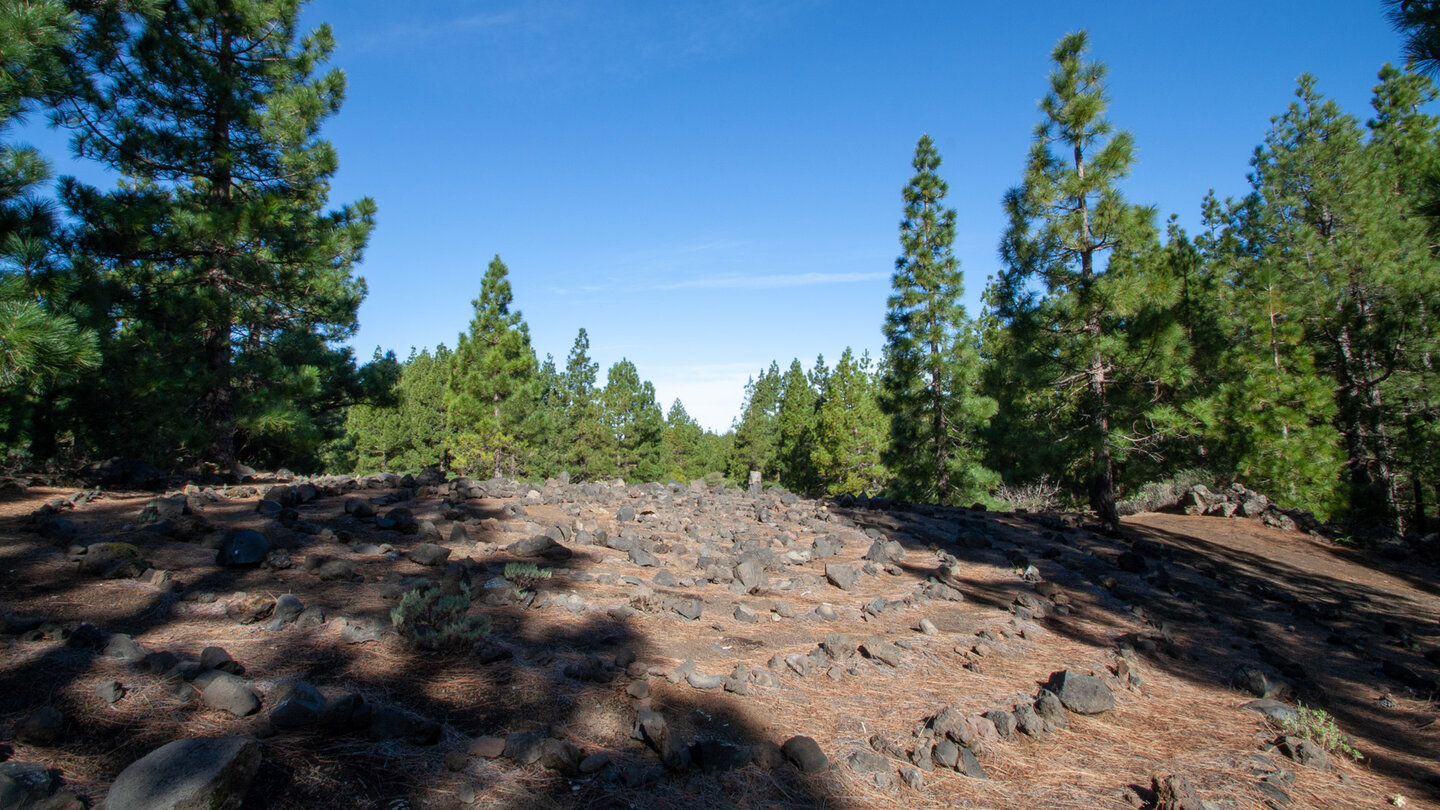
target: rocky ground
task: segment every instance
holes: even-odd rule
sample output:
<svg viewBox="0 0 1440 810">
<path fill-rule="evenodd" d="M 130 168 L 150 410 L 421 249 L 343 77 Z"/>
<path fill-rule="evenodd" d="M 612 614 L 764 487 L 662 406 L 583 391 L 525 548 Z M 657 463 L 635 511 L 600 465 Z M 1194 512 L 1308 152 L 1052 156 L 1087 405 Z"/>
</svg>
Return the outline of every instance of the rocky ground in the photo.
<svg viewBox="0 0 1440 810">
<path fill-rule="evenodd" d="M 1382 560 L 1231 512 L 1231 516 L 1146 513 L 1126 518 L 1123 538 L 1105 537 L 1074 516 L 1011 514 L 667 485 L 479 482 L 430 476 L 258 481 L 255 485 L 151 493 L 7 487 L 0 507 L 0 808 L 223 806 L 254 808 L 668 807 L 1302 808 L 1439 807 L 1440 573 L 1415 561 Z M 489 633 L 453 649 L 429 650 L 395 629 L 390 614 L 408 591 L 473 594 L 468 617 L 488 619 Z M 1280 726 L 1302 706 L 1323 709 L 1344 736 L 1329 750 Z"/>
</svg>

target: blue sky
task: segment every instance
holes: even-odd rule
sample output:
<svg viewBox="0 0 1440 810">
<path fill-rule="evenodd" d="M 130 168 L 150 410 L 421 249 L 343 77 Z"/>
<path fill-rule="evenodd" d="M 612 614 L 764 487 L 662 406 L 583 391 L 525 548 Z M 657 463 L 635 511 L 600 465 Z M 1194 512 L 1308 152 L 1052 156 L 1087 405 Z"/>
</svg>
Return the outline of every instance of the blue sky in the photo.
<svg viewBox="0 0 1440 810">
<path fill-rule="evenodd" d="M 738 412 L 746 379 L 772 360 L 836 361 L 845 346 L 878 354 L 889 278 L 898 250 L 901 193 L 919 135 L 934 137 L 959 220 L 957 244 L 973 316 L 986 278 L 996 270 L 1003 191 L 1018 182 L 1046 84 L 1050 50 L 1066 31 L 1088 29 L 1092 56 L 1109 65 L 1110 119 L 1135 137 L 1138 161 L 1126 188 L 1129 198 L 1194 226 L 1205 190 L 1243 194 L 1249 156 L 1305 71 L 1317 75 L 1321 91 L 1363 120 L 1376 73 L 1401 47 L 1375 0 L 1029 3 L 627 0 L 314 0 L 304 19 L 332 24 L 339 45 L 332 61 L 349 76 L 347 103 L 324 130 L 342 159 L 331 200 L 377 199 L 380 220 L 360 271 L 370 286 L 353 344 L 362 360 L 377 346 L 398 352 L 456 342 L 491 256 L 503 257 L 538 354 L 562 362 L 581 326 L 602 369 L 625 356 L 655 385 L 663 408 L 677 396 L 705 426 L 723 431 Z M 35 134 L 62 173 L 78 171 L 57 153 L 62 135 Z"/>
</svg>

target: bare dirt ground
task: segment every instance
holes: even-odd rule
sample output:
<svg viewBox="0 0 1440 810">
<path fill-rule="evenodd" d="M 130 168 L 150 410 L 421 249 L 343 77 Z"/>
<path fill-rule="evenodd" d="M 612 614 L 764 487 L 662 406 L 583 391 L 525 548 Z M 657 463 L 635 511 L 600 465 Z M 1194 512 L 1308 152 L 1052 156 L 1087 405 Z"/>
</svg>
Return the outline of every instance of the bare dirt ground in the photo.
<svg viewBox="0 0 1440 810">
<path fill-rule="evenodd" d="M 532 604 L 475 605 L 492 620 L 491 648 L 510 654 L 495 661 L 415 650 L 392 632 L 370 643 L 346 643 L 340 619 L 388 621 L 405 578 L 444 576 L 404 556 L 422 540 L 346 514 L 346 497 L 390 508 L 390 489 L 362 489 L 298 505 L 295 513 L 317 535 L 260 515 L 254 490 L 232 490 L 202 511 L 214 531 L 189 543 L 135 526 L 154 493 L 109 492 L 62 514 L 76 534 L 45 537 L 30 517 L 43 503 L 75 490 L 11 488 L 0 498 L 0 612 L 47 623 L 0 639 L 0 759 L 45 764 L 84 801 L 97 804 L 124 767 L 165 742 L 189 736 L 255 735 L 264 756 L 245 808 L 499 807 L 1132 808 L 1153 806 L 1152 777 L 1181 773 L 1213 809 L 1440 807 L 1440 710 L 1427 688 L 1438 672 L 1424 653 L 1440 647 L 1440 572 L 1421 564 L 1378 563 L 1353 550 L 1242 520 L 1151 513 L 1126 518 L 1125 538 L 1106 538 L 1073 518 L 929 508 L 877 510 L 822 501 L 672 488 L 550 486 L 527 497 L 521 486 L 451 507 L 434 491 L 397 503 L 433 525 L 478 592 L 513 560 L 507 544 L 563 525 L 570 558 L 537 561 L 554 572 Z M 903 776 L 926 721 L 948 706 L 968 715 L 1023 705 L 1059 670 L 1099 675 L 1112 688 L 1116 706 L 1100 715 L 1069 714 L 1064 729 L 975 743 L 986 780 L 935 767 L 910 785 Z M 1298 765 L 1271 747 L 1279 732 L 1243 705 L 1255 698 L 1229 685 L 1242 663 L 1283 675 L 1297 702 L 1325 709 L 1364 757 L 1356 762 L 1333 754 L 1326 769 Z M 420 744 L 373 730 L 276 729 L 267 719 L 280 683 L 304 678 L 332 698 L 349 692 L 441 723 L 439 742 Z M 75 640 L 81 622 L 187 661 L 218 645 L 240 663 L 262 710 L 244 718 L 211 707 L 178 676 L 117 660 Z M 669 769 L 631 733 L 640 707 L 660 711 L 677 738 L 755 748 L 803 734 L 817 740 L 832 767 L 809 775 L 789 765 Z M 472 739 L 532 731 L 609 759 L 592 774 L 568 776 L 541 763 L 463 755 Z M 82 576 L 73 551 L 106 539 L 129 542 L 177 585 Z M 237 594 L 294 595 L 329 618 L 314 627 L 241 624 L 226 614 Z M 288 569 L 218 567 L 212 540 L 237 527 L 258 529 L 295 561 Z M 707 579 L 706 567 L 750 542 L 783 558 L 753 594 Z M 41 705 L 64 712 L 63 736 L 50 746 L 18 742 L 14 729 Z M 775 678 L 754 678 L 748 694 L 694 686 L 683 674 L 729 677 L 738 663 Z M 656 566 L 600 543 L 577 542 L 580 531 L 632 539 L 655 554 Z M 354 581 L 322 581 L 302 563 L 307 554 L 354 564 Z M 784 659 L 807 656 L 826 639 L 844 641 L 844 653 L 803 674 Z M 875 539 L 898 541 L 904 557 L 863 570 Z M 887 663 L 854 650 L 875 637 L 897 644 L 898 659 Z M 851 755 L 877 749 L 890 760 L 888 773 L 860 769 Z M 827 562 L 861 572 L 850 591 L 827 582 Z M 704 614 L 692 621 L 669 609 L 665 600 L 701 599 Z M 125 686 L 125 697 L 111 705 L 95 693 L 110 678 Z M 823 537 L 840 543 L 839 555 L 819 559 L 812 551 Z M 936 596 L 935 581 L 959 590 L 963 602 Z M 635 521 L 616 520 L 624 505 L 637 511 Z M 1144 559 L 1141 566 L 1119 564 L 1125 552 Z M 639 700 L 626 691 L 639 682 L 649 693 Z"/>
</svg>

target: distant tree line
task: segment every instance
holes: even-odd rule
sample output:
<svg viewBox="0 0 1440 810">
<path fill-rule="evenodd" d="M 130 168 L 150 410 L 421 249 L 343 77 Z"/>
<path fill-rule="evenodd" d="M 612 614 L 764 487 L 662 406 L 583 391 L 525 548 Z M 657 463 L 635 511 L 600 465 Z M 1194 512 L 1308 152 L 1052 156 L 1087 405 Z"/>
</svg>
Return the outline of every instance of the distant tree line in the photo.
<svg viewBox="0 0 1440 810">
<path fill-rule="evenodd" d="M 506 265 L 497 257 L 488 265 L 470 324 L 453 351 L 442 345 L 433 352 L 414 353 L 395 368 L 394 402 L 358 404 L 348 409 L 343 440 L 330 447 L 329 467 L 355 472 L 410 471 L 431 467 L 481 477 L 499 475 L 541 479 L 567 472 L 576 480 L 695 480 L 724 470 L 729 438 L 703 430 L 678 401 L 663 415 L 651 382 L 642 380 L 632 361 L 622 359 L 609 368 L 604 386 L 597 386 L 598 365 L 590 359 L 587 330 L 580 329 L 562 370 L 550 356 L 538 363 L 521 311 L 515 309 Z M 376 363 L 394 362 L 381 356 Z"/>
<path fill-rule="evenodd" d="M 1245 483 L 1283 503 L 1366 525 L 1419 528 L 1440 500 L 1440 392 L 1436 376 L 1440 162 L 1434 88 L 1422 72 L 1384 67 L 1364 123 L 1322 96 L 1308 75 L 1256 148 L 1244 197 L 1202 201 L 1202 229 L 1194 236 L 1121 193 L 1133 162 L 1133 138 L 1108 122 L 1104 66 L 1089 58 L 1083 32 L 1059 42 L 1034 138 L 1017 184 L 1002 199 L 1008 222 L 977 318 L 962 308 L 963 276 L 953 251 L 957 217 L 933 139 L 921 137 L 902 196 L 900 243 L 878 359 L 845 348 L 835 366 L 773 363 L 748 382 L 742 412 L 724 436 L 701 429 L 678 401 L 663 413 L 651 385 L 627 359 L 610 367 L 602 387 L 583 328 L 563 364 L 537 357 L 498 256 L 484 273 L 470 325 L 452 347 L 357 362 L 348 348 L 366 284 L 354 275 L 376 217 L 369 198 L 336 207 L 327 199 L 338 156 L 318 132 L 344 99 L 344 75 L 324 65 L 335 44 L 328 26 L 299 31 L 300 0 L 0 0 L 0 441 L 14 464 L 124 457 L 226 474 L 245 462 L 310 471 L 410 470 L 430 466 L 472 475 L 744 481 L 751 475 L 807 494 L 882 493 L 896 499 L 960 504 L 991 499 L 997 489 L 1045 479 L 1113 525 L 1120 501 L 1147 482 L 1185 470 Z M 109 190 L 50 175 L 45 159 L 13 138 L 24 115 L 44 115 L 71 134 L 74 153 L 120 178 Z M 1387 2 L 1418 70 L 1435 69 L 1435 3 Z"/>
</svg>

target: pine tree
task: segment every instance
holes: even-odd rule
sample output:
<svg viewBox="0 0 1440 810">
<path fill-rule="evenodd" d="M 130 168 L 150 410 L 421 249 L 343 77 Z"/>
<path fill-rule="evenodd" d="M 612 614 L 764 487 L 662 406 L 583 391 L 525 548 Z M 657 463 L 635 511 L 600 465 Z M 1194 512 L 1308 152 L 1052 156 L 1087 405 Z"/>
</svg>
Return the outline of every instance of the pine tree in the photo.
<svg viewBox="0 0 1440 810">
<path fill-rule="evenodd" d="M 1223 206 L 1208 197 L 1204 213 L 1209 233 L 1197 241 L 1203 265 L 1218 282 L 1214 291 L 1221 303 L 1209 321 L 1219 334 L 1210 339 L 1195 325 L 1197 375 L 1213 383 L 1191 409 L 1201 423 L 1210 467 L 1222 475 L 1232 475 L 1251 488 L 1267 493 L 1283 506 L 1303 508 L 1325 518 L 1344 506 L 1338 485 L 1343 456 L 1335 427 L 1334 382 L 1319 370 L 1303 329 L 1305 302 L 1287 293 L 1285 272 L 1266 257 L 1267 228 L 1253 198 Z"/>
<path fill-rule="evenodd" d="M 747 483 L 750 471 L 760 472 L 763 479 L 775 480 L 777 468 L 778 420 L 782 377 L 777 363 L 773 362 L 758 378 L 752 378 L 747 382 L 741 416 L 735 426 L 733 443 L 727 464 L 727 471 L 732 480 L 742 483 Z"/>
<path fill-rule="evenodd" d="M 1348 496 L 1352 516 L 1362 522 L 1402 527 L 1394 445 L 1395 405 L 1386 396 L 1403 377 L 1436 300 L 1437 276 L 1426 220 L 1419 215 L 1418 180 L 1434 162 L 1434 119 L 1417 111 L 1432 91 L 1427 83 L 1386 66 L 1378 87 L 1369 143 L 1357 121 L 1317 93 L 1313 77 L 1302 76 L 1294 103 L 1277 119 L 1253 161 L 1253 194 L 1246 224 L 1264 262 L 1278 274 L 1276 293 L 1302 328 L 1307 346 L 1335 386 L 1335 424 L 1342 438 L 1348 472 Z"/>
<path fill-rule="evenodd" d="M 294 400 L 325 402 L 330 377 L 354 362 L 337 344 L 353 334 L 365 284 L 351 275 L 373 225 L 374 203 L 367 199 L 327 212 L 328 181 L 338 167 L 334 148 L 317 136 L 322 122 L 340 107 L 346 81 L 338 69 L 315 75 L 335 46 L 328 25 L 299 36 L 300 0 L 175 0 L 166 3 L 100 4 L 86 7 L 74 73 L 85 78 L 87 91 L 63 109 L 62 122 L 73 129 L 78 156 L 97 161 L 126 178 L 120 189 L 104 193 L 67 178 L 61 196 L 83 225 L 81 246 L 102 263 L 112 315 L 123 325 L 106 345 L 107 357 L 127 356 L 96 390 L 91 412 L 116 407 L 194 409 L 203 435 L 191 438 L 169 417 L 165 434 L 146 436 L 151 445 L 175 443 L 226 470 L 235 465 L 238 428 L 261 432 L 307 416 L 310 410 L 285 406 Z M 155 368 L 127 355 L 157 353 Z M 156 380 L 165 380 L 156 398 L 144 395 Z"/>
<path fill-rule="evenodd" d="M 1168 295 L 1173 289 L 1166 279 L 1155 277 L 1157 242 L 1152 209 L 1128 204 L 1118 188 L 1134 159 L 1130 134 L 1114 132 L 1105 117 L 1104 65 L 1085 59 L 1086 35 L 1082 32 L 1064 36 L 1053 52 L 1054 68 L 1022 184 L 1006 193 L 1005 204 L 1010 223 L 1000 248 L 1004 266 L 996 290 L 997 313 L 1011 333 L 1012 345 L 1026 358 L 1028 379 L 1017 376 L 1015 382 L 1039 393 L 1030 405 L 1041 406 L 1065 457 L 1078 460 L 1077 477 L 1084 480 L 1091 506 L 1104 524 L 1117 529 L 1119 518 L 1115 503 L 1116 462 L 1149 430 L 1144 414 L 1127 408 L 1118 398 L 1126 394 L 1132 403 L 1145 401 L 1134 385 L 1159 386 L 1164 369 L 1175 370 L 1183 345 L 1179 331 L 1156 317 L 1138 317 L 1143 309 L 1162 313 L 1171 302 L 1152 298 L 1153 293 Z M 1131 327 L 1142 322 L 1149 335 L 1138 335 Z"/>
<path fill-rule="evenodd" d="M 700 425 L 686 411 L 681 401 L 677 397 L 666 416 L 664 433 L 662 439 L 662 466 L 667 476 L 678 481 L 687 482 L 701 478 L 711 471 L 705 467 L 705 459 L 703 450 L 704 432 Z"/>
<path fill-rule="evenodd" d="M 776 419 L 776 455 L 777 475 L 782 485 L 791 490 L 808 493 L 814 491 L 816 483 L 811 457 L 814 441 L 814 431 L 820 395 L 796 358 L 781 380 L 780 397 Z"/>
<path fill-rule="evenodd" d="M 978 393 L 979 363 L 973 331 L 962 304 L 963 279 L 953 251 L 955 212 L 942 204 L 949 187 L 936 173 L 942 162 L 928 135 L 920 137 L 912 164 L 916 173 L 904 190 L 905 211 L 900 237 L 903 253 L 897 260 L 884 328 L 886 369 L 881 405 L 891 418 L 890 445 L 884 458 L 895 474 L 891 487 L 901 499 L 954 503 L 978 497 L 998 482 L 998 477 L 981 463 L 980 432 L 996 411 L 995 401 Z"/>
<path fill-rule="evenodd" d="M 453 456 L 456 468 L 465 472 L 482 470 L 494 476 L 518 471 L 524 451 L 523 421 L 537 404 L 535 385 L 537 366 L 527 326 L 520 311 L 510 311 L 513 297 L 507 268 L 498 255 L 492 259 L 483 278 L 479 297 L 473 300 L 474 314 L 467 333 L 461 334 L 451 360 L 451 370 L 447 393 L 447 405 L 454 434 Z"/>
<path fill-rule="evenodd" d="M 52 206 L 36 192 L 49 178 L 49 165 L 34 149 L 15 146 L 0 140 L 0 391 L 15 386 L 37 394 L 49 383 L 99 364 L 95 335 L 81 328 L 71 315 L 58 307 L 64 303 L 69 270 L 57 257 L 57 225 Z M 73 21 L 60 2 L 41 0 L 37 2 L 0 4 L 0 139 L 29 110 L 44 100 L 55 100 L 65 89 L 61 58 L 73 32 Z M 18 401 L 5 409 L 12 414 L 23 407 Z"/>
<path fill-rule="evenodd" d="M 812 460 L 820 490 L 829 495 L 848 493 L 876 494 L 889 484 L 889 474 L 882 462 L 882 454 L 889 444 L 888 425 L 879 407 L 879 387 L 868 352 L 857 361 L 848 346 L 833 371 L 826 375 L 816 426 Z"/>
<path fill-rule="evenodd" d="M 568 356 L 560 382 L 560 395 L 563 427 L 558 431 L 563 440 L 562 467 L 581 480 L 597 480 L 613 474 L 615 470 L 613 463 L 615 456 L 609 431 L 604 421 L 604 411 L 596 386 L 599 365 L 588 356 L 590 343 L 586 330 L 581 328 Z"/>
<path fill-rule="evenodd" d="M 663 474 L 661 463 L 661 445 L 665 421 L 655 397 L 654 386 L 648 381 L 642 381 L 634 364 L 623 358 L 607 370 L 607 381 L 602 393 L 606 420 L 613 442 L 615 466 L 620 476 L 628 481 L 657 481 Z"/>
</svg>

